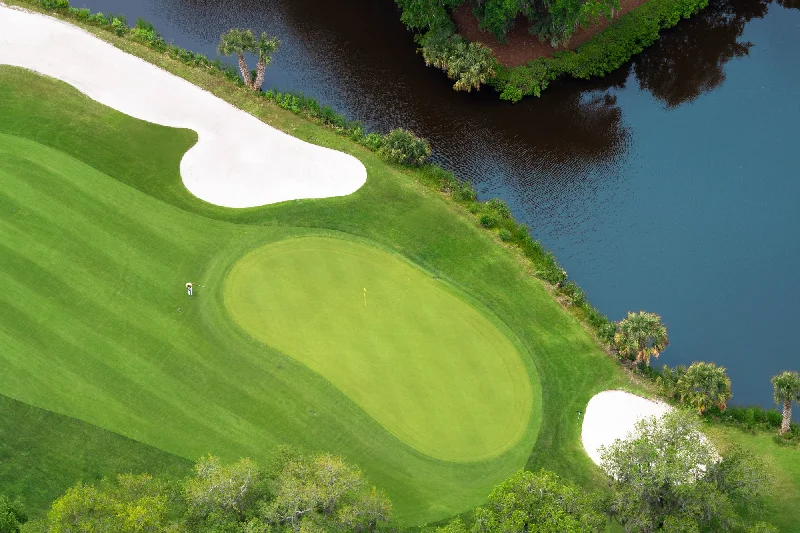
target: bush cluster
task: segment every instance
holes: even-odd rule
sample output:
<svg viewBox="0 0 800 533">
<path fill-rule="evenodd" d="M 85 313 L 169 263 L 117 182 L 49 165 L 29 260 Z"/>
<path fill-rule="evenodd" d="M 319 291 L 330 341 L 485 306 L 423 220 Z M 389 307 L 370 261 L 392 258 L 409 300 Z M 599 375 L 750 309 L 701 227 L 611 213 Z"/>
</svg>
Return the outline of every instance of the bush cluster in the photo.
<svg viewBox="0 0 800 533">
<path fill-rule="evenodd" d="M 420 45 L 419 51 L 423 56 L 426 66 L 434 66 L 445 72 L 450 79 L 455 81 L 453 88 L 457 91 L 464 91 L 469 92 L 473 89 L 480 90 L 481 86 L 487 82 L 496 75 L 496 70 L 499 65 L 492 50 L 481 43 L 471 42 L 460 36 L 454 34 L 452 27 L 434 28 L 425 34 L 417 36 L 416 40 Z"/>
<path fill-rule="evenodd" d="M 552 81 L 564 76 L 585 79 L 602 76 L 618 68 L 656 41 L 661 30 L 675 26 L 683 18 L 688 18 L 708 5 L 708 0 L 648 0 L 646 3 L 624 15 L 574 51 L 556 52 L 552 57 L 540 58 L 518 67 L 499 67 L 497 76 L 488 82 L 501 93 L 501 99 L 516 102 L 528 95 L 540 96 Z"/>
</svg>

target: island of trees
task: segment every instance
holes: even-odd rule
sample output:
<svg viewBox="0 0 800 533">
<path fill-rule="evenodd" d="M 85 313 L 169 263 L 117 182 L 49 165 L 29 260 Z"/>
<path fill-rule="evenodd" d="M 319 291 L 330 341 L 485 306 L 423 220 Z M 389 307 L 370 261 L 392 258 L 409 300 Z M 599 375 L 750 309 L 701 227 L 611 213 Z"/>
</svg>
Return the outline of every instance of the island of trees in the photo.
<svg viewBox="0 0 800 533">
<path fill-rule="evenodd" d="M 564 76 L 587 79 L 602 76 L 618 68 L 657 40 L 661 30 L 674 26 L 683 18 L 687 18 L 708 6 L 708 0 L 648 0 L 642 5 L 615 19 L 621 7 L 620 0 L 557 0 L 542 3 L 529 0 L 471 0 L 472 11 L 477 18 L 481 29 L 488 31 L 502 42 L 515 24 L 527 24 L 529 31 L 554 49 L 552 56 L 535 58 L 524 65 L 511 67 L 500 64 L 491 49 L 483 44 L 469 41 L 457 33 L 451 15 L 454 9 L 465 4 L 468 0 L 395 0 L 402 11 L 401 19 L 408 28 L 418 34 L 416 38 L 426 64 L 440 68 L 454 81 L 454 90 L 471 91 L 487 84 L 495 88 L 503 99 L 515 102 L 528 95 L 539 95 L 554 80 Z M 604 20 L 613 20 L 613 24 L 573 50 L 565 50 L 576 31 Z"/>
</svg>

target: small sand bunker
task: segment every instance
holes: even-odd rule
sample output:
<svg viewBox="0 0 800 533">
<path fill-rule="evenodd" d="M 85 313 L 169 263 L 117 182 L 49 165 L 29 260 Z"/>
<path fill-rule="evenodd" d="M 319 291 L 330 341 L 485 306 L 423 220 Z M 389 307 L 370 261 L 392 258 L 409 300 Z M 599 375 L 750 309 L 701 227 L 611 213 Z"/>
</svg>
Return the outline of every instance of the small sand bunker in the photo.
<svg viewBox="0 0 800 533">
<path fill-rule="evenodd" d="M 47 16 L 6 7 L 0 2 L 0 63 L 29 69 L 66 82 L 96 101 L 136 118 L 167 126 L 192 129 L 199 135 L 198 143 L 185 154 L 179 167 L 186 189 L 203 200 L 221 206 L 243 208 L 302 198 L 323 198 L 351 194 L 366 182 L 366 169 L 357 159 L 349 155 L 301 141 L 270 126 L 190 83 L 134 56 L 128 54 L 76 27 Z"/>
<path fill-rule="evenodd" d="M 617 439 L 625 439 L 634 429 L 636 423 L 640 420 L 654 416 L 661 417 L 673 408 L 664 403 L 652 401 L 624 391 L 605 391 L 593 396 L 586 407 L 582 429 L 582 442 L 587 453 L 596 464 L 601 465 L 601 446 L 611 446 Z"/>
</svg>

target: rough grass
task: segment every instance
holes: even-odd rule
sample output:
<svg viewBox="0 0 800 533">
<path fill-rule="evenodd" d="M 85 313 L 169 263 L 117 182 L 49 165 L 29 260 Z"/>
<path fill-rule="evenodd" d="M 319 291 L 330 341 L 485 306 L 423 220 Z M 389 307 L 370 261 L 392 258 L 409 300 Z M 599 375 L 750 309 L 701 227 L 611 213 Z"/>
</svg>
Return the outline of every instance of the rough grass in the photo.
<svg viewBox="0 0 800 533">
<path fill-rule="evenodd" d="M 708 426 L 706 430 L 722 451 L 730 445 L 739 445 L 763 460 L 772 479 L 770 494 L 766 501 L 762 519 L 778 527 L 780 532 L 791 532 L 800 531 L 800 513 L 797 506 L 800 501 L 800 446 L 783 446 L 773 442 L 774 433 L 762 431 L 749 432 L 733 427 L 719 425 Z"/>
<path fill-rule="evenodd" d="M 23 403 L 0 395 L 0 493 L 12 498 L 21 497 L 32 518 L 39 518 L 52 502 L 77 481 L 92 483 L 107 477 L 113 477 L 119 473 L 136 473 L 159 472 L 164 478 L 175 479 L 187 476 L 191 469 L 191 461 L 148 446 L 95 426 Z"/>
<path fill-rule="evenodd" d="M 415 449 L 439 459 L 454 461 L 477 461 L 497 456 L 518 442 L 529 423 L 532 410 L 532 385 L 538 389 L 538 377 L 528 375 L 513 342 L 501 331 L 502 323 L 495 323 L 427 273 L 378 248 L 344 239 L 307 238 L 286 240 L 264 246 L 247 255 L 234 266 L 225 284 L 225 303 L 233 318 L 251 335 L 297 359 L 328 379 L 387 429 Z"/>
<path fill-rule="evenodd" d="M 0 247 L 5 259 L 0 265 L 1 361 L 6 371 L 0 392 L 31 404 L 72 416 L 188 459 L 211 451 L 233 460 L 241 456 L 261 457 L 279 442 L 341 454 L 362 467 L 373 482 L 387 490 L 401 519 L 411 526 L 459 513 L 482 502 L 492 487 L 521 466 L 551 469 L 586 486 L 597 486 L 602 477 L 581 449 L 579 415 L 594 392 L 628 385 L 623 371 L 603 353 L 577 321 L 554 302 L 546 288 L 528 273 L 516 253 L 501 246 L 455 205 L 415 181 L 413 174 L 391 167 L 360 146 L 233 87 L 222 85 L 217 78 L 161 57 L 168 65 L 281 129 L 318 144 L 352 153 L 368 166 L 368 183 L 349 197 L 293 202 L 241 211 L 219 208 L 195 199 L 183 189 L 177 169 L 181 154 L 194 142 L 195 134 L 142 123 L 96 104 L 67 85 L 17 69 L 0 66 L 0 132 L 5 132 L 0 168 Z M 261 244 L 283 238 L 335 232 L 366 239 L 420 266 L 491 312 L 521 343 L 527 374 L 541 377 L 541 393 L 534 395 L 531 422 L 521 440 L 502 455 L 482 462 L 452 463 L 422 455 L 393 436 L 331 383 L 285 355 L 250 339 L 229 319 L 222 306 L 222 282 L 235 261 Z M 189 302 L 182 287 L 187 280 L 197 283 L 196 297 Z"/>
</svg>

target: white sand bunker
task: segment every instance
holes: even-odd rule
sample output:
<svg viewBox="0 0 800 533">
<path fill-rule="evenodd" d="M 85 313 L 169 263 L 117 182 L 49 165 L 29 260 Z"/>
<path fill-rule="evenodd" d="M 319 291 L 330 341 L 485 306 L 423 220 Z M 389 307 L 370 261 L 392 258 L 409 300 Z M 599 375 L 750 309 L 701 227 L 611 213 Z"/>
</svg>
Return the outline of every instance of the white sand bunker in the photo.
<svg viewBox="0 0 800 533">
<path fill-rule="evenodd" d="M 652 401 L 624 391 L 605 391 L 593 396 L 586 407 L 582 429 L 582 442 L 587 453 L 596 464 L 601 465 L 601 453 L 600 448 L 604 446 L 608 447 L 618 439 L 626 439 L 635 428 L 635 424 L 640 420 L 654 416 L 660 417 L 673 408 L 664 403 Z"/>
<path fill-rule="evenodd" d="M 180 167 L 183 182 L 189 191 L 205 201 L 227 207 L 250 207 L 300 198 L 322 198 L 351 194 L 366 182 L 366 168 L 352 156 L 307 143 L 283 133 L 182 79 L 121 51 L 78 28 L 46 16 L 8 8 L 0 4 L 0 64 L 23 67 L 64 81 L 99 102 L 134 117 L 162 125 L 192 129 L 199 134 L 199 142 L 185 154 Z"/>
</svg>

